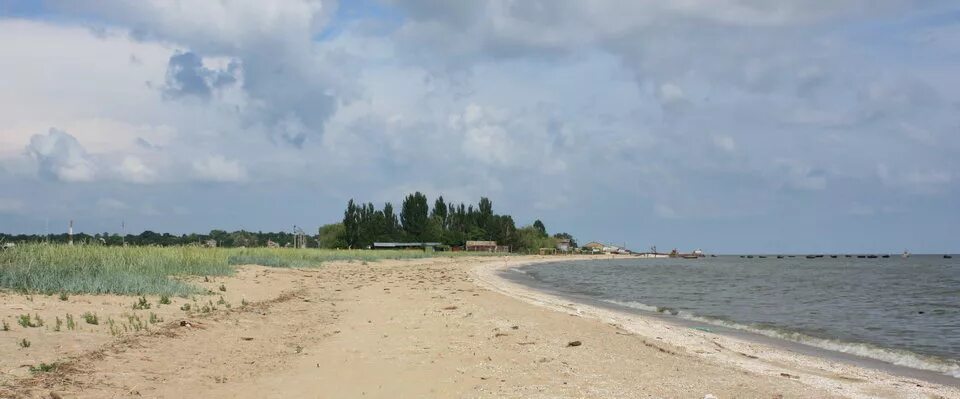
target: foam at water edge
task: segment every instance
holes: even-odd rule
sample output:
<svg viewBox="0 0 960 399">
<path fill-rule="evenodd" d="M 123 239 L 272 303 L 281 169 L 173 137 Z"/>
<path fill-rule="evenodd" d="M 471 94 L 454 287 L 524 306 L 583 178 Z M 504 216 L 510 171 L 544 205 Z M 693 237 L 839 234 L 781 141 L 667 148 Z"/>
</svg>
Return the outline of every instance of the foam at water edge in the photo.
<svg viewBox="0 0 960 399">
<path fill-rule="evenodd" d="M 684 311 L 675 311 L 669 308 L 657 307 L 631 301 L 627 302 L 612 300 L 602 300 L 605 302 L 645 311 L 672 315 L 686 319 L 759 334 L 770 337 L 786 340 L 820 348 L 864 357 L 882 361 L 893 364 L 918 369 L 939 372 L 955 378 L 960 378 L 960 364 L 952 361 L 919 354 L 904 350 L 884 348 L 864 343 L 854 343 L 836 340 L 819 338 L 795 332 L 744 325 L 724 320 L 700 316 Z"/>
</svg>

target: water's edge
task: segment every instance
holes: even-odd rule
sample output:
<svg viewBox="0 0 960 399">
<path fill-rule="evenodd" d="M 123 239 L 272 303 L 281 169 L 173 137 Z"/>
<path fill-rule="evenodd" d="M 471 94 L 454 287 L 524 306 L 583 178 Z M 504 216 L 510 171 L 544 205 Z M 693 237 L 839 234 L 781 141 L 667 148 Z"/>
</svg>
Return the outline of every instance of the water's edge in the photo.
<svg viewBox="0 0 960 399">
<path fill-rule="evenodd" d="M 886 372 L 896 375 L 954 387 L 960 387 L 960 370 L 911 352 L 867 346 L 869 345 L 827 340 L 794 333 L 785 333 L 777 331 L 762 331 L 746 326 L 719 320 L 712 320 L 689 314 L 672 312 L 659 308 L 637 303 L 621 303 L 593 298 L 586 295 L 572 293 L 559 290 L 526 274 L 521 269 L 531 265 L 522 265 L 496 271 L 497 276 L 506 280 L 544 293 L 580 304 L 658 320 L 675 326 L 695 329 L 766 345 L 809 356 L 846 363 L 852 365 Z M 540 263 L 537 267 L 548 267 L 559 263 Z"/>
</svg>

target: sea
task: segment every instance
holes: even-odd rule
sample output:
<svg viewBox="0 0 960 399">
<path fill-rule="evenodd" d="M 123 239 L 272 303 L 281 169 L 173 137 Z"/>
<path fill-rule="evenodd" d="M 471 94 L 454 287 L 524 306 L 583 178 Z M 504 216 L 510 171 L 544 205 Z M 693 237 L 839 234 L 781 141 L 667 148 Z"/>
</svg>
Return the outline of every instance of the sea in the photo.
<svg viewBox="0 0 960 399">
<path fill-rule="evenodd" d="M 503 276 L 535 288 L 594 304 L 605 304 L 618 309 L 670 319 L 692 321 L 730 331 L 744 331 L 756 336 L 832 351 L 912 369 L 928 371 L 960 382 L 960 258 L 946 259 L 941 255 L 914 255 L 904 259 L 897 255 L 875 259 L 839 256 L 808 259 L 803 255 L 778 259 L 776 255 L 749 258 L 734 255 L 689 259 L 644 259 L 623 257 L 529 265 L 504 271 Z"/>
</svg>

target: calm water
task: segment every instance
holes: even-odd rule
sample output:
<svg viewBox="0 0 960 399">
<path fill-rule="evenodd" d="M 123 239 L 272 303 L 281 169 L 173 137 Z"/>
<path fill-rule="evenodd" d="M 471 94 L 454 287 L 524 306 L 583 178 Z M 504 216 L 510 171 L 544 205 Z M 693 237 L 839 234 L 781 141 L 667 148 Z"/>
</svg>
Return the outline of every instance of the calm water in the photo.
<svg viewBox="0 0 960 399">
<path fill-rule="evenodd" d="M 518 269 L 539 285 L 563 293 L 574 294 L 643 311 L 653 311 L 755 332 L 824 348 L 873 358 L 904 366 L 937 371 L 960 379 L 960 260 L 916 255 L 905 260 L 896 255 L 888 259 L 820 258 L 748 259 L 730 256 L 694 260 L 672 259 L 633 259 L 597 260 L 526 266 Z"/>
</svg>

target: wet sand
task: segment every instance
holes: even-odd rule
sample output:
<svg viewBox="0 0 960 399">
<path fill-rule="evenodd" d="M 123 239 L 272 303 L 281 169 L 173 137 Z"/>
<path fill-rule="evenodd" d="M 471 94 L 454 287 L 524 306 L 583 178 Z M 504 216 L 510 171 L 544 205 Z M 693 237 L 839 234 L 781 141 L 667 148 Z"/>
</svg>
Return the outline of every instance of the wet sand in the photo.
<svg viewBox="0 0 960 399">
<path fill-rule="evenodd" d="M 0 334 L 1 397 L 107 398 L 111 397 L 272 398 L 394 397 L 695 397 L 815 398 L 838 397 L 960 397 L 960 390 L 796 354 L 763 345 L 577 304 L 523 287 L 497 277 L 497 270 L 529 262 L 557 261 L 548 257 L 481 257 L 372 262 L 332 263 L 317 269 L 295 270 L 245 266 L 237 276 L 200 283 L 215 293 L 198 298 L 196 304 L 222 303 L 207 312 L 180 310 L 191 299 L 175 298 L 174 303 L 146 310 L 131 310 L 136 298 L 108 296 L 40 297 L 6 293 L 1 296 L 0 318 L 13 325 Z M 145 330 L 114 335 L 106 326 L 83 325 L 83 331 L 52 331 L 50 319 L 68 312 L 77 314 L 94 308 L 105 319 L 130 321 L 130 313 L 147 319 L 151 311 L 164 320 Z M 46 326 L 30 328 L 16 325 L 17 314 L 38 313 Z M 58 362 L 53 371 L 30 373 L 28 365 Z M 24 336 L 33 344 L 23 349 L 15 343 Z"/>
</svg>

